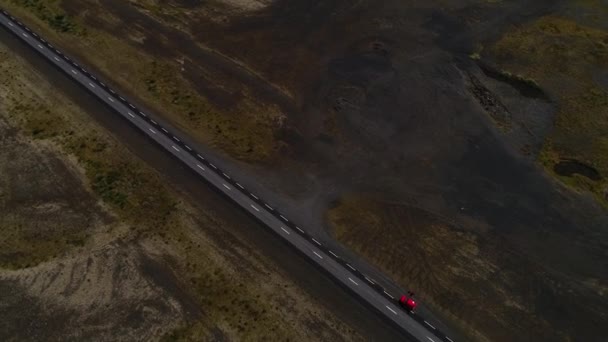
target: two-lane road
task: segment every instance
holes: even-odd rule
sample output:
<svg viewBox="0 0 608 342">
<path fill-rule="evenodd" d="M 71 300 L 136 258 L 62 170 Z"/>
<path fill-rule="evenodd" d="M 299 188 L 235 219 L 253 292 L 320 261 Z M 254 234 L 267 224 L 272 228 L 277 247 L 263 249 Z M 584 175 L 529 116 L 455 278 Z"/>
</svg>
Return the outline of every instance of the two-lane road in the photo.
<svg viewBox="0 0 608 342">
<path fill-rule="evenodd" d="M 334 252 L 328 249 L 303 229 L 292 222 L 277 209 L 272 207 L 222 170 L 210 160 L 196 151 L 168 129 L 164 127 L 151 115 L 140 110 L 132 103 L 120 95 L 41 37 L 5 11 L 0 9 L 0 24 L 30 47 L 38 52 L 51 63 L 150 138 L 195 172 L 211 186 L 215 188 L 286 241 L 293 247 L 324 271 L 343 287 L 349 290 L 395 325 L 402 329 L 406 334 L 419 341 L 430 342 L 441 341 L 454 342 L 417 314 L 409 314 L 398 306 L 396 298 L 398 294 L 391 294 L 369 277 L 360 272 Z"/>
</svg>

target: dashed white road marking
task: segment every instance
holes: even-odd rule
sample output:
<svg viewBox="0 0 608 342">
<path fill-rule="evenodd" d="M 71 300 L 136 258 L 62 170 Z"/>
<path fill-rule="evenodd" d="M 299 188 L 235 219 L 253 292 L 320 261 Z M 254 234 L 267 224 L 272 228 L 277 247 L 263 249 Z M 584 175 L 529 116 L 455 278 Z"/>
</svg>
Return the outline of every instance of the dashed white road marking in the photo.
<svg viewBox="0 0 608 342">
<path fill-rule="evenodd" d="M 397 315 L 397 312 L 390 307 L 388 306 L 385 307 L 393 313 L 393 314 Z"/>
<path fill-rule="evenodd" d="M 172 145 L 172 148 L 178 152 L 180 151 L 176 146 Z"/>
<path fill-rule="evenodd" d="M 244 188 L 240 183 L 236 183 L 236 185 L 240 188 L 244 190 Z"/>
<path fill-rule="evenodd" d="M 222 184 L 226 189 L 231 190 L 231 188 L 227 185 L 223 183 Z"/>
<path fill-rule="evenodd" d="M 315 251 L 313 251 L 314 254 L 321 259 L 323 259 L 323 257 Z"/>
<path fill-rule="evenodd" d="M 97 80 L 95 76 L 91 76 L 91 77 L 93 80 Z"/>
<path fill-rule="evenodd" d="M 428 338 L 431 342 L 435 342 L 433 339 L 427 336 L 427 340 Z"/>
<path fill-rule="evenodd" d="M 144 116 L 142 117 L 146 117 L 148 116 L 144 113 L 140 111 L 140 113 L 139 111 L 140 115 Z"/>
<path fill-rule="evenodd" d="M 38 47 L 41 49 L 45 48 L 40 44 L 38 44 Z"/>
<path fill-rule="evenodd" d="M 454 342 L 452 339 L 446 336 L 446 339 L 451 342 Z"/>
<path fill-rule="evenodd" d="M 100 82 L 100 84 L 102 87 L 106 87 L 106 85 L 102 82 Z"/>
<path fill-rule="evenodd" d="M 315 239 L 313 238 L 311 238 L 313 242 L 320 246 L 321 246 L 321 243 Z"/>
<path fill-rule="evenodd" d="M 350 277 L 348 278 L 349 280 L 350 281 L 354 284 L 358 286 L 358 283 L 351 278 Z"/>
<path fill-rule="evenodd" d="M 274 210 L 272 207 L 265 203 L 264 205 L 270 210 L 272 210 L 270 211 Z"/>
<path fill-rule="evenodd" d="M 250 193 L 251 196 L 257 200 L 259 200 L 259 198 L 255 195 L 252 193 Z"/>
<path fill-rule="evenodd" d="M 197 167 L 204 171 L 205 171 L 205 168 L 199 164 L 197 164 Z"/>
<path fill-rule="evenodd" d="M 250 206 L 254 209 L 259 212 L 260 211 L 257 207 L 252 204 Z"/>
<path fill-rule="evenodd" d="M 338 255 L 336 255 L 333 251 L 329 251 L 329 253 L 333 256 L 337 258 L 339 258 Z"/>
<path fill-rule="evenodd" d="M 375 282 L 371 280 L 371 279 L 366 276 L 363 277 L 370 283 L 373 284 L 375 284 Z"/>
<path fill-rule="evenodd" d="M 192 150 L 188 145 L 184 145 L 187 150 L 192 151 Z"/>
<path fill-rule="evenodd" d="M 355 271 L 356 269 L 349 264 L 347 262 L 346 266 L 352 270 Z"/>
<path fill-rule="evenodd" d="M 392 299 L 395 299 L 391 294 L 386 291 L 383 291 L 384 293 Z"/>
<path fill-rule="evenodd" d="M 154 125 L 158 125 L 158 123 L 156 121 L 152 120 L 150 120 Z"/>
<path fill-rule="evenodd" d="M 27 38 L 29 37 L 26 33 L 22 33 L 23 36 Z"/>
<path fill-rule="evenodd" d="M 14 26 L 11 22 L 7 23 L 12 27 L 14 27 Z"/>
<path fill-rule="evenodd" d="M 149 128 L 150 131 L 154 134 L 156 134 L 156 131 L 152 130 L 154 129 Z"/>
<path fill-rule="evenodd" d="M 110 89 L 109 88 L 110 93 L 115 94 L 116 94 L 114 90 Z"/>
<path fill-rule="evenodd" d="M 283 215 L 279 215 L 284 221 L 289 222 L 289 220 L 285 217 Z"/>
<path fill-rule="evenodd" d="M 55 56 L 54 59 L 58 62 L 61 60 L 59 58 Z"/>
<path fill-rule="evenodd" d="M 285 233 L 289 235 L 291 233 L 283 227 L 280 228 L 285 232 Z"/>
<path fill-rule="evenodd" d="M 129 104 L 129 105 L 132 109 L 136 109 L 136 108 L 133 104 Z"/>
<path fill-rule="evenodd" d="M 222 175 L 228 179 L 232 179 L 225 173 L 222 173 Z"/>
<path fill-rule="evenodd" d="M 89 86 L 92 88 L 96 88 L 94 84 L 93 83 L 89 83 Z"/>
<path fill-rule="evenodd" d="M 128 115 L 134 118 L 135 116 L 130 112 L 128 112 Z"/>
<path fill-rule="evenodd" d="M 77 75 L 77 72 L 75 70 L 71 69 L 71 72 L 75 75 Z"/>
<path fill-rule="evenodd" d="M 180 141 L 177 137 L 173 136 L 173 139 L 178 142 L 180 142 Z"/>
<path fill-rule="evenodd" d="M 115 101 L 112 97 L 108 97 L 109 100 L 114 103 Z"/>
<path fill-rule="evenodd" d="M 197 154 L 197 157 L 201 159 L 201 160 L 205 160 L 206 159 L 199 154 Z"/>
<path fill-rule="evenodd" d="M 210 163 L 210 166 L 215 169 L 217 170 L 217 168 L 214 164 Z"/>
<path fill-rule="evenodd" d="M 163 132 L 168 133 L 168 132 L 165 128 L 161 128 Z"/>
<path fill-rule="evenodd" d="M 296 228 L 299 232 L 304 233 L 304 232 L 300 227 L 296 226 Z"/>
<path fill-rule="evenodd" d="M 425 320 L 424 323 L 433 329 L 437 329 L 435 327 Z"/>
<path fill-rule="evenodd" d="M 121 96 L 119 96 L 119 97 L 121 101 L 125 101 L 125 99 Z"/>
</svg>

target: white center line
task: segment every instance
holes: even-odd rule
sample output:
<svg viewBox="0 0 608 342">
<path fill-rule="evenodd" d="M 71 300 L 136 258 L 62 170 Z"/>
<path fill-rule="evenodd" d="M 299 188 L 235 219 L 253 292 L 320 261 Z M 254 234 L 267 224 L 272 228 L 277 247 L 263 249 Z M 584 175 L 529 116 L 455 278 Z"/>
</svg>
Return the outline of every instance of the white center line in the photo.
<svg viewBox="0 0 608 342">
<path fill-rule="evenodd" d="M 285 217 L 283 215 L 279 215 L 284 221 L 289 222 L 289 220 Z"/>
<path fill-rule="evenodd" d="M 180 141 L 177 137 L 173 136 L 173 139 L 178 142 L 180 142 Z"/>
<path fill-rule="evenodd" d="M 25 33 L 22 33 L 23 36 L 27 38 L 29 36 Z"/>
<path fill-rule="evenodd" d="M 318 245 L 321 246 L 321 243 L 316 240 L 317 239 L 311 238 L 313 242 L 314 242 Z"/>
<path fill-rule="evenodd" d="M 259 198 L 255 195 L 251 193 L 250 194 L 251 196 L 257 200 L 259 200 Z"/>
<path fill-rule="evenodd" d="M 366 276 L 363 277 L 370 283 L 373 284 L 375 284 L 371 279 Z"/>
<path fill-rule="evenodd" d="M 236 184 L 239 188 L 244 189 L 244 188 L 241 184 L 237 183 Z"/>
<path fill-rule="evenodd" d="M 330 254 L 335 257 L 338 258 L 338 254 L 337 256 L 333 251 L 329 251 Z"/>
<path fill-rule="evenodd" d="M 214 164 L 210 163 L 210 166 L 215 169 L 217 170 L 217 168 Z"/>
<path fill-rule="evenodd" d="M 158 125 L 158 123 L 156 121 L 152 120 L 150 120 L 154 125 Z"/>
<path fill-rule="evenodd" d="M 128 115 L 134 118 L 135 116 L 130 112 L 128 112 Z"/>
<path fill-rule="evenodd" d="M 205 160 L 206 159 L 199 154 L 197 154 L 197 157 L 201 159 L 201 160 Z"/>
<path fill-rule="evenodd" d="M 392 299 L 395 299 L 392 295 L 385 291 L 383 291 L 384 293 Z"/>
<path fill-rule="evenodd" d="M 77 75 L 77 72 L 76 71 L 72 69 L 71 72 L 75 75 Z"/>
<path fill-rule="evenodd" d="M 264 205 L 270 210 L 273 210 L 273 208 L 267 204 Z"/>
<path fill-rule="evenodd" d="M 109 91 L 113 94 L 115 94 L 115 90 L 114 92 L 111 88 Z"/>
<path fill-rule="evenodd" d="M 260 211 L 257 207 L 252 204 L 251 203 L 251 207 L 257 211 L 259 212 Z"/>
<path fill-rule="evenodd" d="M 161 128 L 163 132 L 168 133 L 168 132 L 165 128 Z"/>
<path fill-rule="evenodd" d="M 156 131 L 152 130 L 154 129 L 149 128 L 150 131 L 154 134 L 156 134 Z"/>
<path fill-rule="evenodd" d="M 228 178 L 226 179 L 231 179 L 226 173 L 222 173 L 224 177 Z"/>
<path fill-rule="evenodd" d="M 38 44 L 38 47 L 41 49 L 43 49 L 43 46 L 40 44 Z"/>
<path fill-rule="evenodd" d="M 350 268 L 351 270 L 355 271 L 356 269 L 349 264 L 347 262 L 346 266 Z"/>
<path fill-rule="evenodd" d="M 176 146 L 172 145 L 172 148 L 178 152 L 180 151 Z"/>
<path fill-rule="evenodd" d="M 291 233 L 283 227 L 280 228 L 285 232 L 285 233 L 289 235 Z"/>
<path fill-rule="evenodd" d="M 358 286 L 358 283 L 351 278 L 349 277 L 348 279 L 354 284 Z"/>
<path fill-rule="evenodd" d="M 106 85 L 102 82 L 100 82 L 100 84 L 102 87 L 106 87 Z"/>
<path fill-rule="evenodd" d="M 228 185 L 224 184 L 222 184 L 226 189 L 231 190 L 231 189 Z"/>
<path fill-rule="evenodd" d="M 428 338 L 431 342 L 435 342 L 433 339 L 427 336 L 427 340 Z"/>
<path fill-rule="evenodd" d="M 385 307 L 393 313 L 393 314 L 397 315 L 397 312 L 388 306 Z"/>
<path fill-rule="evenodd" d="M 323 259 L 323 257 L 315 251 L 313 251 L 314 254 L 321 259 Z"/>
<path fill-rule="evenodd" d="M 148 116 L 144 113 L 140 111 L 140 113 L 139 111 L 140 115 L 145 116 L 143 117 L 147 117 Z"/>
<path fill-rule="evenodd" d="M 112 97 L 108 97 L 108 98 L 111 102 L 115 102 L 115 101 Z"/>
<path fill-rule="evenodd" d="M 184 145 L 186 146 L 184 147 L 190 151 L 192 151 L 192 150 L 188 145 Z"/>
<path fill-rule="evenodd" d="M 425 320 L 424 323 L 433 329 L 437 329 L 435 327 Z"/>
<path fill-rule="evenodd" d="M 59 58 L 55 56 L 54 59 L 58 62 L 61 60 Z"/>
<path fill-rule="evenodd" d="M 14 26 L 10 21 L 8 24 L 13 27 L 14 27 Z"/>
<path fill-rule="evenodd" d="M 451 342 L 454 342 L 452 339 L 446 336 L 446 339 Z"/>
<path fill-rule="evenodd" d="M 132 104 L 129 104 L 129 106 L 133 109 L 137 108 Z"/>
<path fill-rule="evenodd" d="M 301 228 L 296 226 L 296 228 L 299 232 L 304 233 L 304 232 Z"/>
<path fill-rule="evenodd" d="M 95 88 L 95 85 L 93 83 L 89 83 L 89 85 L 91 88 Z"/>
<path fill-rule="evenodd" d="M 205 171 L 205 168 L 199 164 L 197 164 L 197 167 L 204 171 Z"/>
<path fill-rule="evenodd" d="M 125 101 L 125 99 L 121 96 L 119 96 L 119 97 L 121 101 Z"/>
</svg>

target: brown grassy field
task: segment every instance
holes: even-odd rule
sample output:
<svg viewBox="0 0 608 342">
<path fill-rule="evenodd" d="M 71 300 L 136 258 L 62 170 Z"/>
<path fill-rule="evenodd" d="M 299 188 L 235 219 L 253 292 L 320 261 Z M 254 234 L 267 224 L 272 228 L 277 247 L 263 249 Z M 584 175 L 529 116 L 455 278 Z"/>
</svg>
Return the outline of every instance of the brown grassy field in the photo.
<svg viewBox="0 0 608 342">
<path fill-rule="evenodd" d="M 602 299 L 608 289 L 599 277 L 580 283 L 580 276 L 553 268 L 540 260 L 533 260 L 506 237 L 492 232 L 478 232 L 454 225 L 416 207 L 358 197 L 349 197 L 338 202 L 328 213 L 327 219 L 331 223 L 336 238 L 362 255 L 404 286 L 415 290 L 419 297 L 434 310 L 457 323 L 468 338 L 481 341 L 509 341 L 523 332 L 522 340 L 563 341 L 577 340 L 584 336 L 593 341 L 605 331 L 601 323 L 607 319 L 606 304 Z"/>
<path fill-rule="evenodd" d="M 107 340 L 277 340 L 361 340 L 359 335 L 304 293 L 266 258 L 241 239 L 235 238 L 229 228 L 234 223 L 192 204 L 163 181 L 159 174 L 128 150 L 50 83 L 5 46 L 0 44 L 0 142 L 3 148 L 0 152 L 0 292 L 0 340 L 8 341 L 84 339 Z"/>
<path fill-rule="evenodd" d="M 608 205 L 608 144 L 605 133 L 608 129 L 608 88 L 598 77 L 598 72 L 608 69 L 608 31 L 593 26 L 593 21 L 587 23 L 563 16 L 545 16 L 525 25 L 507 31 L 503 37 L 485 50 L 483 55 L 495 61 L 500 67 L 534 79 L 557 100 L 559 106 L 553 130 L 546 140 L 539 160 L 550 173 L 580 191 L 588 191 L 594 194 L 603 205 Z M 560 173 L 556 166 L 565 160 L 575 160 L 596 171 L 597 177 L 580 171 L 573 173 Z"/>
</svg>

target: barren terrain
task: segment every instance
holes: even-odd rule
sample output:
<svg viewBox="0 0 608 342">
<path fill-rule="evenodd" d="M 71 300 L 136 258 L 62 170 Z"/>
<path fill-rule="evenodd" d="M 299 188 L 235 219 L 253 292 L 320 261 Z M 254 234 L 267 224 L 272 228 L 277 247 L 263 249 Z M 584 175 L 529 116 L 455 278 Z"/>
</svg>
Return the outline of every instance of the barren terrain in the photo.
<svg viewBox="0 0 608 342">
<path fill-rule="evenodd" d="M 436 315 L 455 331 L 472 340 L 600 340 L 606 335 L 608 226 L 606 114 L 608 87 L 606 72 L 608 8 L 600 0 L 522 1 L 348 1 L 336 0 L 214 1 L 70 0 L 36 1 L 2 0 L 1 4 L 81 61 L 95 68 L 109 81 L 198 142 L 200 148 L 214 154 L 227 169 L 329 244 L 347 254 L 355 264 L 389 283 L 380 270 L 404 288 L 414 288 L 424 306 L 422 312 Z M 130 187 L 111 178 L 100 179 L 99 195 L 120 205 L 122 196 L 114 190 Z M 46 246 L 39 259 L 79 244 L 88 230 Z M 74 216 L 71 220 L 94 220 L 103 226 L 104 215 L 93 212 Z M 33 131 L 47 124 L 34 122 Z"/>
<path fill-rule="evenodd" d="M 4 341 L 75 340 L 311 340 L 361 340 L 362 336 L 303 291 L 273 262 L 258 252 L 259 246 L 252 247 L 249 240 L 234 236 L 230 227 L 240 222 L 209 205 L 203 209 L 182 193 L 176 191 L 154 170 L 133 154 L 58 89 L 6 46 L 0 44 L 0 142 L 3 147 L 0 153 L 0 228 L 0 339 Z"/>
</svg>

